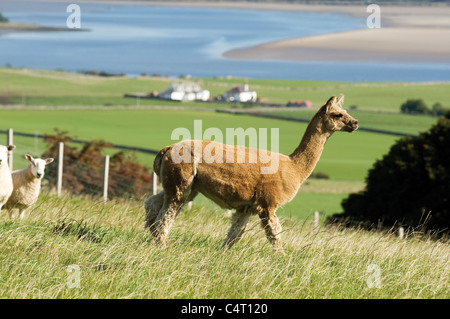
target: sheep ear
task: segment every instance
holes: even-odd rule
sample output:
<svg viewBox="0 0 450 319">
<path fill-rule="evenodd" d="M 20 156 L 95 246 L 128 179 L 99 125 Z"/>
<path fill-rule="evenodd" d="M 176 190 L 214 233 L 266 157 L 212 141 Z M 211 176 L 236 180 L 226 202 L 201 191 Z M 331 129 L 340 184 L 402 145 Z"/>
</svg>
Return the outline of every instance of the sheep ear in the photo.
<svg viewBox="0 0 450 319">
<path fill-rule="evenodd" d="M 47 165 L 53 162 L 55 160 L 52 158 L 48 158 L 45 160 L 45 164 Z"/>
<path fill-rule="evenodd" d="M 17 147 L 14 145 L 10 145 L 7 147 L 8 151 L 11 151 L 15 149 Z"/>
<path fill-rule="evenodd" d="M 27 154 L 25 154 L 25 157 L 27 161 L 33 162 L 34 160 L 34 159 L 31 155 Z"/>
</svg>

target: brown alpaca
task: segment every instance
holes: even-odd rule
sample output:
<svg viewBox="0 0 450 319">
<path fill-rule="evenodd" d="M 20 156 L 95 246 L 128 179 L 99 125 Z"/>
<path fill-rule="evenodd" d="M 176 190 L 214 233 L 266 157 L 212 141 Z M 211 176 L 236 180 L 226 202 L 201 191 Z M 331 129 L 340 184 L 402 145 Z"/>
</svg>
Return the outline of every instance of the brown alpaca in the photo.
<svg viewBox="0 0 450 319">
<path fill-rule="evenodd" d="M 164 148 L 159 152 L 154 161 L 154 171 L 160 178 L 164 190 L 150 197 L 145 201 L 146 217 L 146 224 L 157 242 L 167 242 L 170 229 L 178 213 L 185 203 L 193 200 L 197 194 L 201 193 L 222 207 L 236 210 L 232 218 L 231 225 L 223 245 L 230 247 L 242 237 L 247 223 L 252 214 L 258 214 L 267 237 L 276 252 L 283 253 L 280 237 L 281 227 L 276 212 L 278 208 L 293 199 L 302 184 L 313 171 L 321 155 L 326 141 L 336 131 L 344 131 L 351 132 L 357 129 L 359 123 L 341 107 L 343 100 L 342 94 L 338 99 L 334 95 L 319 110 L 309 124 L 299 145 L 290 156 L 269 152 L 260 152 L 256 149 L 239 146 L 233 146 L 227 150 L 234 150 L 234 163 L 217 163 L 205 157 L 205 148 L 224 151 L 222 159 L 226 159 L 227 146 L 213 141 L 183 141 Z M 261 174 L 261 167 L 268 167 L 269 158 L 273 159 L 274 154 L 278 160 L 278 170 L 270 174 Z M 188 154 L 189 162 L 174 161 L 175 151 L 180 155 Z M 236 162 L 238 155 L 245 155 L 246 161 L 243 163 Z M 256 161 L 249 161 L 250 156 L 255 156 Z M 198 162 L 200 150 L 203 160 Z M 196 143 L 202 147 L 195 148 Z M 217 155 L 210 151 L 213 157 Z"/>
</svg>

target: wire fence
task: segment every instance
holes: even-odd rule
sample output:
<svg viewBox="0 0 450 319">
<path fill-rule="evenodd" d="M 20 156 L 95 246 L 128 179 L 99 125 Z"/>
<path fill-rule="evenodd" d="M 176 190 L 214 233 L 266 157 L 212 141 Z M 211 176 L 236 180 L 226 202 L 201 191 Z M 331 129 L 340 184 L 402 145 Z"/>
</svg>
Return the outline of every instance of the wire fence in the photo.
<svg viewBox="0 0 450 319">
<path fill-rule="evenodd" d="M 91 141 L 74 139 L 67 143 L 60 143 L 57 152 L 49 154 L 47 143 L 43 141 L 46 136 L 36 131 L 32 133 L 17 132 L 10 130 L 0 130 L 0 134 L 6 134 L 6 145 L 14 144 L 17 148 L 9 154 L 9 163 L 11 170 L 24 168 L 29 164 L 23 155 L 29 153 L 36 157 L 40 157 L 45 154 L 55 158 L 55 163 L 49 165 L 46 170 L 42 186 L 50 190 L 55 190 L 59 195 L 64 192 L 78 194 L 88 194 L 94 196 L 102 196 L 105 201 L 113 197 L 137 197 L 156 193 L 158 186 L 153 180 L 157 181 L 157 176 L 151 170 L 154 155 L 159 152 L 156 150 L 124 145 L 111 144 L 105 150 L 106 155 L 92 155 L 86 151 L 81 156 L 75 157 L 69 152 L 64 151 L 64 146 L 75 148 L 80 148 Z M 145 163 L 146 170 L 136 169 L 136 165 L 132 166 L 122 164 L 123 157 L 116 156 L 119 151 L 135 159 Z"/>
</svg>

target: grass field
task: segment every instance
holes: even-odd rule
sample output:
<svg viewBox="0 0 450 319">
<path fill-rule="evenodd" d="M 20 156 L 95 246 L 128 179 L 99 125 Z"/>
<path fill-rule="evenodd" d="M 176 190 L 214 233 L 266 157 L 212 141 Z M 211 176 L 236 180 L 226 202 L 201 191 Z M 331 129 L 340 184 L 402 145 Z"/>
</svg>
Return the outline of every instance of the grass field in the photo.
<svg viewBox="0 0 450 319">
<path fill-rule="evenodd" d="M 413 135 L 417 135 L 421 132 L 427 131 L 429 128 L 437 122 L 437 117 L 422 115 L 413 115 L 397 113 L 376 113 L 364 111 L 350 110 L 351 115 L 358 119 L 363 126 L 361 127 L 372 129 L 381 130 Z M 295 110 L 291 111 L 281 111 L 269 112 L 271 114 L 298 119 L 310 120 L 316 112 L 315 110 Z"/>
<path fill-rule="evenodd" d="M 331 95 L 344 94 L 346 98 L 346 107 L 356 106 L 361 110 L 372 110 L 398 112 L 401 104 L 408 99 L 421 98 L 430 106 L 439 101 L 446 108 L 450 108 L 450 102 L 446 93 L 450 90 L 450 83 L 389 83 L 385 82 L 367 83 L 291 80 L 225 79 L 203 78 L 205 79 L 191 79 L 210 91 L 212 97 L 223 93 L 236 85 L 249 84 L 251 88 L 257 91 L 260 98 L 267 102 L 285 104 L 290 100 L 311 100 L 315 107 L 321 106 Z M 58 71 L 35 70 L 4 68 L 0 68 L 0 82 L 5 83 L 0 89 L 0 97 L 16 104 L 55 106 L 71 105 L 75 106 L 124 105 L 136 105 L 137 100 L 123 97 L 124 93 L 161 91 L 167 89 L 171 82 L 176 82 L 181 80 L 161 77 L 146 77 L 134 78 L 118 77 L 110 78 L 89 76 Z M 180 106 L 179 102 L 140 99 L 139 105 L 153 105 Z M 223 104 L 190 102 L 187 106 L 208 108 L 223 107 Z"/>
<path fill-rule="evenodd" d="M 241 127 L 268 128 L 269 134 L 271 128 L 279 128 L 279 152 L 286 154 L 290 154 L 300 142 L 306 128 L 306 124 L 267 119 L 208 112 L 169 110 L 132 110 L 3 110 L 0 120 L 0 127 L 7 128 L 11 127 L 20 132 L 27 132 L 52 133 L 55 127 L 66 130 L 81 139 L 103 139 L 118 144 L 123 144 L 144 147 L 158 150 L 165 146 L 177 142 L 170 139 L 172 132 L 175 128 L 184 127 L 190 130 L 193 139 L 194 125 L 194 120 L 202 120 L 203 130 L 210 127 L 217 127 L 225 134 L 227 127 Z M 352 134 L 337 133 L 332 136 L 327 144 L 316 170 L 329 174 L 333 179 L 356 180 L 363 180 L 367 170 L 373 163 L 374 159 L 379 158 L 388 150 L 397 137 L 376 134 L 358 131 Z"/>
<path fill-rule="evenodd" d="M 58 197 L 43 194 L 28 218 L 21 222 L 9 219 L 3 214 L 0 219 L 0 298 L 249 298 L 449 298 L 448 282 L 450 273 L 448 266 L 450 251 L 447 243 L 416 238 L 400 240 L 394 235 L 326 227 L 313 229 L 311 223 L 289 218 L 281 218 L 286 257 L 273 254 L 256 217 L 252 218 L 243 239 L 229 250 L 221 251 L 220 246 L 229 226 L 228 218 L 197 205 L 179 216 L 174 225 L 169 246 L 165 247 L 152 244 L 150 234 L 143 229 L 143 214 L 142 201 L 113 201 L 106 204 L 83 197 Z M 79 268 L 79 287 L 67 266 Z"/>
<path fill-rule="evenodd" d="M 450 249 L 447 240 L 432 240 L 422 234 L 409 235 L 401 241 L 394 233 L 371 232 L 320 225 L 319 229 L 313 229 L 312 218 L 315 211 L 322 211 L 321 221 L 328 215 L 341 211 L 340 203 L 348 194 L 363 189 L 367 170 L 386 153 L 398 137 L 361 131 L 351 133 L 335 133 L 328 142 L 315 171 L 329 174 L 330 180 L 308 179 L 295 198 L 277 211 L 284 229 L 282 235 L 286 256 L 282 257 L 272 252 L 257 217 L 252 217 L 242 240 L 229 250 L 219 249 L 229 227 L 229 218 L 222 209 L 201 195 L 196 198 L 192 209 L 181 212 L 170 235 L 171 241 L 167 247 L 154 244 L 148 231 L 143 229 L 144 219 L 143 199 L 120 199 L 104 202 L 97 198 L 64 195 L 60 197 L 43 192 L 27 218 L 22 221 L 10 220 L 4 211 L 0 216 L 0 298 L 300 298 L 450 298 L 448 286 Z M 194 120 L 202 120 L 203 129 L 216 126 L 223 132 L 228 128 L 279 128 L 279 151 L 288 154 L 298 145 L 307 124 L 245 115 L 235 115 L 213 112 L 224 104 L 185 103 L 144 100 L 126 99 L 122 97 L 125 92 L 146 92 L 166 89 L 172 79 L 143 77 L 138 79 L 93 77 L 56 71 L 10 69 L 0 68 L 0 130 L 11 128 L 18 132 L 53 134 L 54 127 L 66 130 L 79 139 L 103 139 L 113 143 L 157 149 L 172 143 L 171 134 L 175 128 L 184 127 L 193 132 Z M 357 111 L 349 111 L 358 119 L 361 126 L 413 134 L 426 130 L 435 122 L 436 118 L 398 115 L 399 105 L 409 98 L 422 98 L 429 104 L 440 102 L 447 108 L 449 84 L 357 83 L 309 81 L 224 79 L 196 79 L 215 96 L 235 85 L 246 82 L 269 102 L 284 103 L 290 99 L 309 99 L 318 107 L 332 95 L 345 93 L 347 107 L 357 104 Z M 23 154 L 28 153 L 39 156 L 45 147 L 41 140 L 15 136 L 14 169 L 26 166 Z M 276 113 L 299 118 L 311 118 L 311 111 Z M 68 271 L 69 266 L 79 270 L 79 286 L 73 287 L 73 272 Z M 142 163 L 152 166 L 153 156 L 139 154 Z M 1 104 L 13 104 L 2 109 Z"/>
</svg>

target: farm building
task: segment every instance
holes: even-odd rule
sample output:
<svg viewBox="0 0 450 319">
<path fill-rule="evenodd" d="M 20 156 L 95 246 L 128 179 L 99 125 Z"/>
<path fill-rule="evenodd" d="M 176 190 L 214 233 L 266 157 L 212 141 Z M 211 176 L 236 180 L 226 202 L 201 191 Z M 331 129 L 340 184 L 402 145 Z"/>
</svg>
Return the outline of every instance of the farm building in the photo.
<svg viewBox="0 0 450 319">
<path fill-rule="evenodd" d="M 169 88 L 159 94 L 159 98 L 163 99 L 181 101 L 192 101 L 196 100 L 207 101 L 210 96 L 210 92 L 207 90 L 203 90 L 198 84 L 194 83 L 172 83 Z"/>
<path fill-rule="evenodd" d="M 307 100 L 303 101 L 297 100 L 292 100 L 287 103 L 286 106 L 291 107 L 300 107 L 311 108 L 312 104 L 311 101 Z"/>
<path fill-rule="evenodd" d="M 253 91 L 250 91 L 248 86 L 247 84 L 242 86 L 237 86 L 226 92 L 222 95 L 222 99 L 226 101 L 233 102 L 256 102 L 257 98 L 257 93 Z"/>
</svg>

